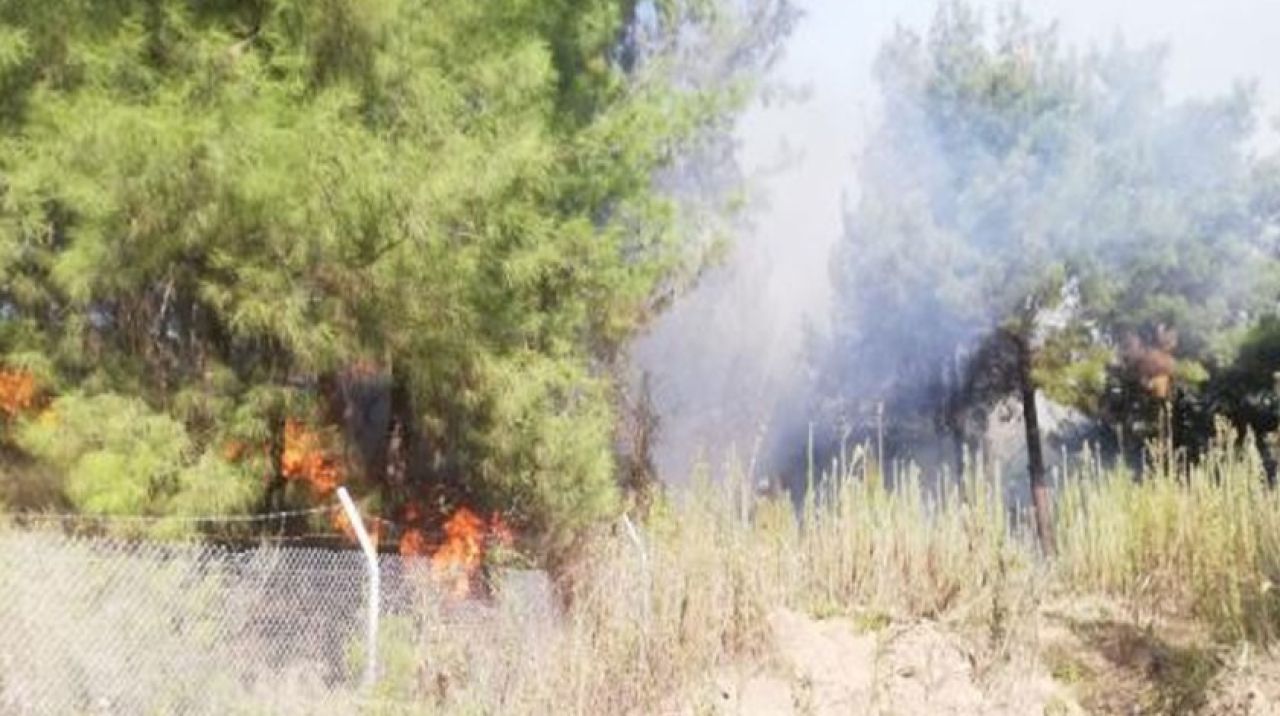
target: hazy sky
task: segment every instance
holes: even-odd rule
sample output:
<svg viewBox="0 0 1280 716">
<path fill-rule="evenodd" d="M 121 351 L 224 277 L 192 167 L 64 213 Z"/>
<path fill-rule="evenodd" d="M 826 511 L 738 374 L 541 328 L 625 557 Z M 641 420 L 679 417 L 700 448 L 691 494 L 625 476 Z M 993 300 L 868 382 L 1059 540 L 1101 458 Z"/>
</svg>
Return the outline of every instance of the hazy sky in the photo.
<svg viewBox="0 0 1280 716">
<path fill-rule="evenodd" d="M 737 257 L 718 275 L 681 301 L 636 348 L 637 363 L 653 372 L 656 403 L 663 418 L 659 466 L 669 479 L 679 480 L 696 450 L 723 450 L 725 441 L 750 442 L 749 432 L 766 422 L 791 390 L 801 367 L 802 331 L 807 322 L 822 329 L 829 299 L 828 256 L 841 230 L 842 201 L 857 192 L 853 181 L 858 148 L 874 123 L 878 109 L 871 67 L 879 47 L 899 23 L 924 30 L 935 10 L 936 0 L 795 0 L 806 14 L 787 43 L 778 79 L 808 89 L 809 99 L 750 110 L 741 123 L 742 160 L 762 199 L 755 207 L 753 232 L 739 239 Z M 1119 33 L 1131 47 L 1163 42 L 1169 46 L 1167 87 L 1173 98 L 1222 93 L 1237 80 L 1257 81 L 1266 125 L 1280 110 L 1280 0 L 1024 0 L 1023 7 L 1036 21 L 1059 20 L 1065 44 L 1081 50 L 1109 45 Z M 972 0 L 991 19 L 1002 0 Z M 1280 146 L 1275 130 L 1267 129 L 1261 147 Z M 792 157 L 783 169 L 776 168 L 784 157 Z"/>
</svg>

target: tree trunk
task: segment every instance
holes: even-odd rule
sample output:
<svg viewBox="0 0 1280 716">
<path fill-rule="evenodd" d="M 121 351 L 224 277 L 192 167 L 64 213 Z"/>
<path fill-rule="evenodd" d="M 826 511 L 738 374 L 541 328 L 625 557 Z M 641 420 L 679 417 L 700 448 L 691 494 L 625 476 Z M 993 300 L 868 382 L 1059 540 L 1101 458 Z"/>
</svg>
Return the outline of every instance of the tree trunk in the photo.
<svg viewBox="0 0 1280 716">
<path fill-rule="evenodd" d="M 953 422 L 950 429 L 951 435 L 952 450 L 955 472 L 955 478 L 958 483 L 963 483 L 965 478 L 966 456 L 967 443 L 966 443 L 964 430 L 962 424 L 958 422 Z"/>
<path fill-rule="evenodd" d="M 1032 375 L 1032 352 L 1029 339 L 1025 332 L 1016 337 L 1018 356 L 1018 379 L 1021 396 L 1025 430 L 1029 476 L 1036 531 L 1041 550 L 1047 556 L 1052 556 L 1055 552 L 1050 499 L 1046 477 L 1040 428 L 1038 422 L 1036 388 Z"/>
<path fill-rule="evenodd" d="M 260 510 L 264 515 L 283 511 L 286 483 L 283 457 L 285 445 L 285 418 L 283 410 L 273 409 L 269 417 L 269 442 L 268 446 L 270 465 L 270 471 Z M 288 526 L 284 521 L 278 522 L 273 520 L 262 522 L 262 528 L 282 534 L 288 531 Z"/>
<path fill-rule="evenodd" d="M 956 479 L 962 481 L 964 476 L 964 468 L 966 440 L 964 418 L 965 401 L 962 395 L 962 385 L 961 370 L 958 358 L 953 358 L 946 367 L 943 389 L 944 396 L 941 408 L 941 421 L 945 435 L 941 436 L 945 444 L 949 444 L 950 459 Z"/>
<path fill-rule="evenodd" d="M 385 446 L 384 474 L 374 476 L 393 490 L 404 490 L 407 486 L 409 475 L 409 455 L 414 427 L 412 398 L 407 378 L 398 367 L 393 366 L 390 393 L 390 413 Z"/>
<path fill-rule="evenodd" d="M 638 516 L 647 516 L 660 484 L 658 480 L 654 460 L 654 443 L 658 436 L 659 420 L 657 411 L 653 403 L 650 375 L 647 371 L 642 374 L 640 383 L 632 398 L 632 392 L 623 382 L 625 377 L 615 378 L 619 385 L 619 405 L 621 440 L 619 455 L 622 487 L 633 502 Z"/>
<path fill-rule="evenodd" d="M 989 479 L 995 477 L 995 461 L 993 455 L 993 447 L 991 438 L 989 434 L 989 421 L 985 416 L 981 424 L 981 429 L 980 448 L 981 454 L 980 459 L 981 477 Z"/>
</svg>

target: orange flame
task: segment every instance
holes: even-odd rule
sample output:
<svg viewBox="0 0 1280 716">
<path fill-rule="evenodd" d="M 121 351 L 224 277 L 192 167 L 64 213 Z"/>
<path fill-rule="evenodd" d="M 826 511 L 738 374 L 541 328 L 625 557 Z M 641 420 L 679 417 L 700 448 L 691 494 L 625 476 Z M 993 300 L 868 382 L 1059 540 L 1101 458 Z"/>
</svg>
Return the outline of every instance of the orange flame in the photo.
<svg viewBox="0 0 1280 716">
<path fill-rule="evenodd" d="M 322 436 L 295 419 L 288 419 L 285 426 L 284 444 L 281 460 L 282 473 L 286 479 L 304 480 L 317 498 L 324 498 L 333 493 L 343 480 L 341 466 L 325 451 Z"/>
<path fill-rule="evenodd" d="M 431 557 L 432 573 L 436 580 L 447 586 L 450 594 L 456 597 L 465 597 L 470 591 L 473 576 L 479 565 L 483 551 L 484 521 L 468 508 L 462 506 L 444 524 L 446 538 L 444 543 Z"/>
<path fill-rule="evenodd" d="M 341 463 L 327 449 L 323 435 L 296 419 L 290 418 L 286 420 L 281 458 L 281 470 L 286 480 L 299 480 L 308 485 L 314 499 L 320 500 L 328 499 L 345 480 Z M 335 510 L 330 519 L 332 526 L 353 544 L 358 539 L 355 529 L 343 511 Z M 375 544 L 381 540 L 381 520 L 369 520 L 368 531 Z"/>
<path fill-rule="evenodd" d="M 444 540 L 435 545 L 421 527 L 412 527 L 404 531 L 398 543 L 399 554 L 406 556 L 429 556 L 431 579 L 454 598 L 463 599 L 470 596 L 488 548 L 495 545 L 510 546 L 515 542 L 515 533 L 501 516 L 495 514 L 487 521 L 465 505 L 453 512 L 443 524 Z M 344 480 L 342 465 L 326 448 L 324 436 L 297 419 L 286 420 L 281 465 L 284 478 L 306 482 L 316 499 L 325 499 L 332 495 Z M 413 502 L 405 506 L 401 518 L 409 525 L 421 524 L 425 516 L 421 504 Z M 332 518 L 334 528 L 354 542 L 356 533 L 343 512 L 335 511 Z M 246 449 L 242 443 L 231 442 L 223 446 L 224 457 L 233 460 L 242 457 Z M 375 542 L 380 542 L 382 520 L 372 519 L 370 533 Z"/>
<path fill-rule="evenodd" d="M 300 420 L 288 418 L 285 424 L 281 462 L 281 471 L 285 479 L 304 482 L 310 489 L 313 499 L 320 501 L 328 500 L 344 481 L 343 465 L 327 448 L 326 441 L 322 433 L 312 429 Z M 261 449 L 269 454 L 267 447 L 261 444 L 254 448 L 240 440 L 229 440 L 221 446 L 222 457 L 231 462 L 239 461 L 253 449 Z M 335 507 L 330 517 L 331 526 L 353 544 L 358 541 L 357 533 L 344 511 Z M 377 544 L 381 542 L 384 522 L 376 517 L 366 517 L 366 527 L 373 542 Z"/>
<path fill-rule="evenodd" d="M 11 419 L 35 406 L 39 392 L 34 376 L 26 371 L 0 369 L 0 417 Z"/>
<path fill-rule="evenodd" d="M 405 556 L 430 556 L 431 573 L 433 581 L 442 586 L 450 597 L 461 599 L 470 596 L 479 570 L 490 547 L 496 544 L 508 546 L 514 543 L 514 532 L 500 516 L 495 514 L 487 522 L 471 509 L 465 506 L 457 509 L 444 523 L 444 541 L 433 548 L 423 530 L 416 527 L 406 530 L 399 541 L 399 552 Z M 410 504 L 404 513 L 407 520 L 416 522 L 420 515 L 420 508 L 415 504 Z"/>
<path fill-rule="evenodd" d="M 399 553 L 403 556 L 421 556 L 429 554 L 429 548 L 425 534 L 421 529 L 411 528 L 403 534 L 398 544 Z"/>
</svg>

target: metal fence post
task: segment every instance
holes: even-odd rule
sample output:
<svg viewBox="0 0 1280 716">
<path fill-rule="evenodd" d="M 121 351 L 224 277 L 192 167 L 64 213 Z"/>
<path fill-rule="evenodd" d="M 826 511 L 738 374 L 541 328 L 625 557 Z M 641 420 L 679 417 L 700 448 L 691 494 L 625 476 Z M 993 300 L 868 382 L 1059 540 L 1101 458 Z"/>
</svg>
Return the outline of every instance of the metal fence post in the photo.
<svg viewBox="0 0 1280 716">
<path fill-rule="evenodd" d="M 339 487 L 336 492 L 354 530 L 367 561 L 369 581 L 366 650 L 366 669 L 364 677 L 364 687 L 372 687 L 376 680 L 377 637 L 380 607 L 380 577 L 377 550 L 364 525 L 360 515 L 353 501 L 345 487 Z"/>
</svg>

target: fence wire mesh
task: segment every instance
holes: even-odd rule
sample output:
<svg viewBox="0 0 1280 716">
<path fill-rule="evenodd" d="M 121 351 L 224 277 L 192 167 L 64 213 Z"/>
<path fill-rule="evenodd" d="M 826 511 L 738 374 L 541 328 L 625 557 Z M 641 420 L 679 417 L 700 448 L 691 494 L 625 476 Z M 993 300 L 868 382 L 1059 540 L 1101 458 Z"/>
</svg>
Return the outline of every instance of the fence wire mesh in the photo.
<svg viewBox="0 0 1280 716">
<path fill-rule="evenodd" d="M 366 561 L 358 550 L 263 545 L 248 549 L 76 536 L 55 530 L 31 530 L 0 526 L 0 714 L 202 714 L 299 712 L 298 703 L 312 704 L 303 713 L 344 712 L 341 698 L 356 698 L 365 661 Z M 410 617 L 427 613 L 419 607 L 429 565 L 422 560 L 385 556 L 380 559 L 382 590 L 380 613 Z"/>
</svg>

